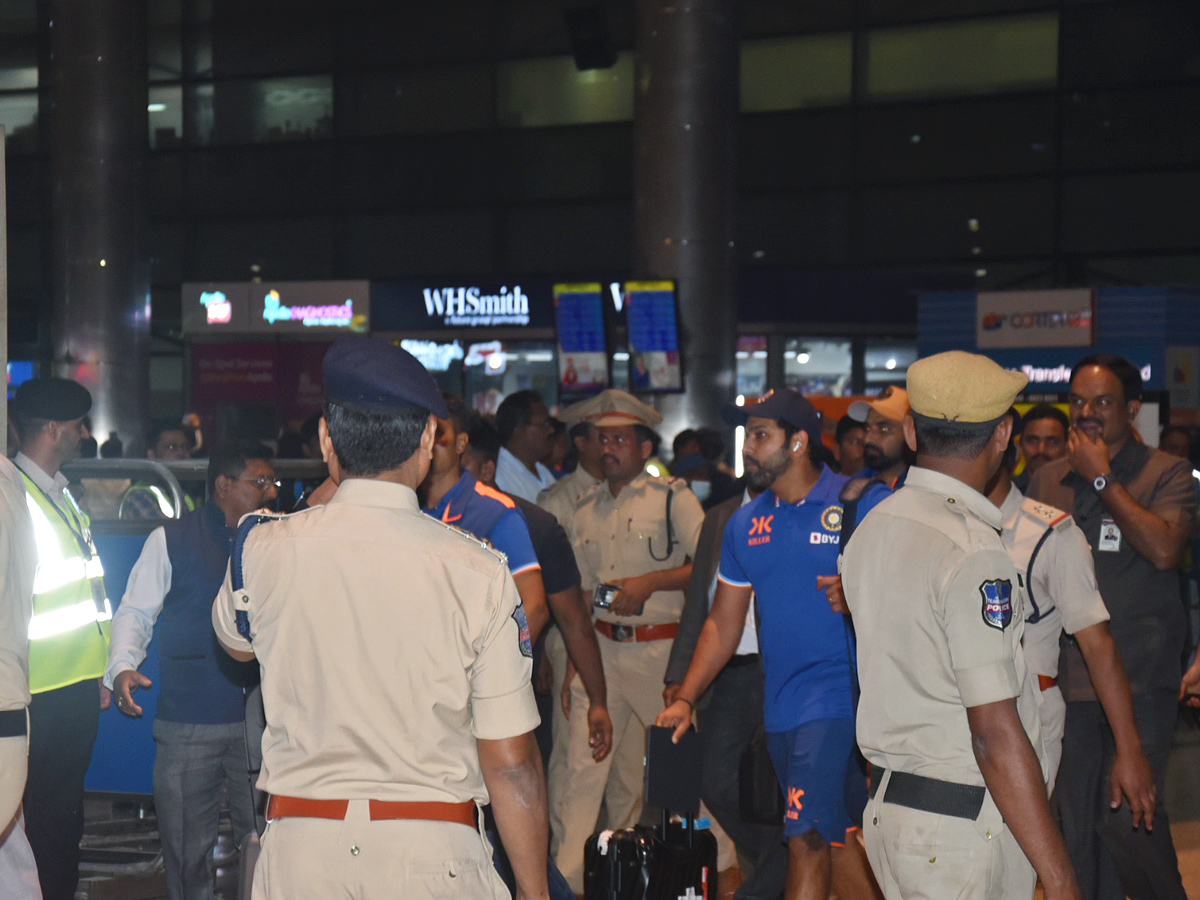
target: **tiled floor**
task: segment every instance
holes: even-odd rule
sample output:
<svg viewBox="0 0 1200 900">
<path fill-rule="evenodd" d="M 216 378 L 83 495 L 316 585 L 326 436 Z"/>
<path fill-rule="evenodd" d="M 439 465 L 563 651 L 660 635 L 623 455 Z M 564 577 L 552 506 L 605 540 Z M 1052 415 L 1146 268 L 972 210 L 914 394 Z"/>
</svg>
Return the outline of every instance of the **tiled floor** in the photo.
<svg viewBox="0 0 1200 900">
<path fill-rule="evenodd" d="M 77 897 L 81 900 L 159 900 L 165 896 L 161 873 L 113 876 L 123 868 L 128 872 L 156 850 L 156 834 L 144 825 L 138 826 L 136 806 L 127 805 L 114 811 L 110 798 L 94 798 L 88 804 L 89 834 L 86 840 L 96 851 L 97 856 L 108 856 L 110 872 L 106 876 L 83 882 Z M 1200 730 L 1189 723 L 1179 727 L 1167 775 L 1166 807 L 1170 818 L 1188 898 L 1200 898 Z M 216 900 L 237 900 L 237 870 L 231 868 L 218 872 Z"/>
</svg>

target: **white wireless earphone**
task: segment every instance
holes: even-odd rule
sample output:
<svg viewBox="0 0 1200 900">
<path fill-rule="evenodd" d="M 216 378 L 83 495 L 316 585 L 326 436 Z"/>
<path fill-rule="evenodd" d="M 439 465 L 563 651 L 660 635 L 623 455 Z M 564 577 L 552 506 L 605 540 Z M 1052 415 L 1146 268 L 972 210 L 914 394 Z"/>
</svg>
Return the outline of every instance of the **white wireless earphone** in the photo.
<svg viewBox="0 0 1200 900">
<path fill-rule="evenodd" d="M 796 440 L 793 444 L 792 449 L 793 453 L 799 451 L 801 447 L 801 440 Z"/>
</svg>

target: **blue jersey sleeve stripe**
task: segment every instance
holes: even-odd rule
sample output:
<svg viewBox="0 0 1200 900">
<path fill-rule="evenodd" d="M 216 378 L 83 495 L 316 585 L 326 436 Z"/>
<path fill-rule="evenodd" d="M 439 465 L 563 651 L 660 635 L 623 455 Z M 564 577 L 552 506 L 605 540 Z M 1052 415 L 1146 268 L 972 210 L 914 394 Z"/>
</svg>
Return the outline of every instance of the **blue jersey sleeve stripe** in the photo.
<svg viewBox="0 0 1200 900">
<path fill-rule="evenodd" d="M 730 579 L 718 572 L 717 577 L 718 581 L 735 588 L 751 588 L 752 584 L 749 582 L 742 582 Z"/>
</svg>

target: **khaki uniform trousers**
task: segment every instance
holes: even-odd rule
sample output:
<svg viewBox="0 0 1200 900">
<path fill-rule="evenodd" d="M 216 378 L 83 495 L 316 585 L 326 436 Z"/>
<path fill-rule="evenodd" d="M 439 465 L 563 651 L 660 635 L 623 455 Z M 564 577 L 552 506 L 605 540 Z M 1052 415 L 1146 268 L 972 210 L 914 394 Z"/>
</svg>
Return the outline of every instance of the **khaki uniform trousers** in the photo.
<svg viewBox="0 0 1200 900">
<path fill-rule="evenodd" d="M 1048 780 L 1048 793 L 1053 793 L 1062 757 L 1066 715 L 1066 704 L 1059 687 L 1053 686 L 1041 692 L 1039 714 L 1046 769 L 1049 773 Z"/>
<path fill-rule="evenodd" d="M 889 771 L 865 810 L 864 835 L 869 862 L 886 900 L 1031 900 L 1037 876 L 988 794 L 981 813 L 975 821 L 921 811 L 883 802 L 891 775 Z"/>
<path fill-rule="evenodd" d="M 591 758 L 586 715 L 570 715 L 567 745 L 567 761 L 563 775 L 564 792 L 560 785 L 559 831 L 554 835 L 556 863 L 576 893 L 582 893 L 584 844 L 597 828 L 602 800 L 607 808 L 607 827 L 620 829 L 635 824 L 640 814 L 645 755 L 644 733 L 663 709 L 662 690 L 672 642 L 668 640 L 622 643 L 598 636 L 607 685 L 609 713 L 613 723 L 613 753 L 598 763 Z M 586 696 L 579 684 L 573 685 L 573 703 L 586 710 Z"/>
<path fill-rule="evenodd" d="M 370 821 L 367 800 L 351 801 L 344 821 L 297 817 L 270 821 L 262 840 L 262 849 L 254 873 L 252 900 L 394 900 L 446 900 L 471 897 L 509 900 L 509 892 L 492 865 L 492 848 L 480 832 L 455 823 L 411 820 Z"/>
</svg>

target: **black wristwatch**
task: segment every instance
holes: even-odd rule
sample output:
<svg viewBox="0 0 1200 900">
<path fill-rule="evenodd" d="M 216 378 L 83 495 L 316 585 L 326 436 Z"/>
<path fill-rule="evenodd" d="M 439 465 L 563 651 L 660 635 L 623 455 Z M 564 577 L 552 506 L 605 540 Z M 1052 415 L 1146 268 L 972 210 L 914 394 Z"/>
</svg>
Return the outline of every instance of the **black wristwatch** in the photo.
<svg viewBox="0 0 1200 900">
<path fill-rule="evenodd" d="M 1111 475 L 1111 470 L 1109 473 L 1098 476 L 1092 482 L 1094 488 L 1098 493 L 1103 491 L 1108 486 Z"/>
</svg>

